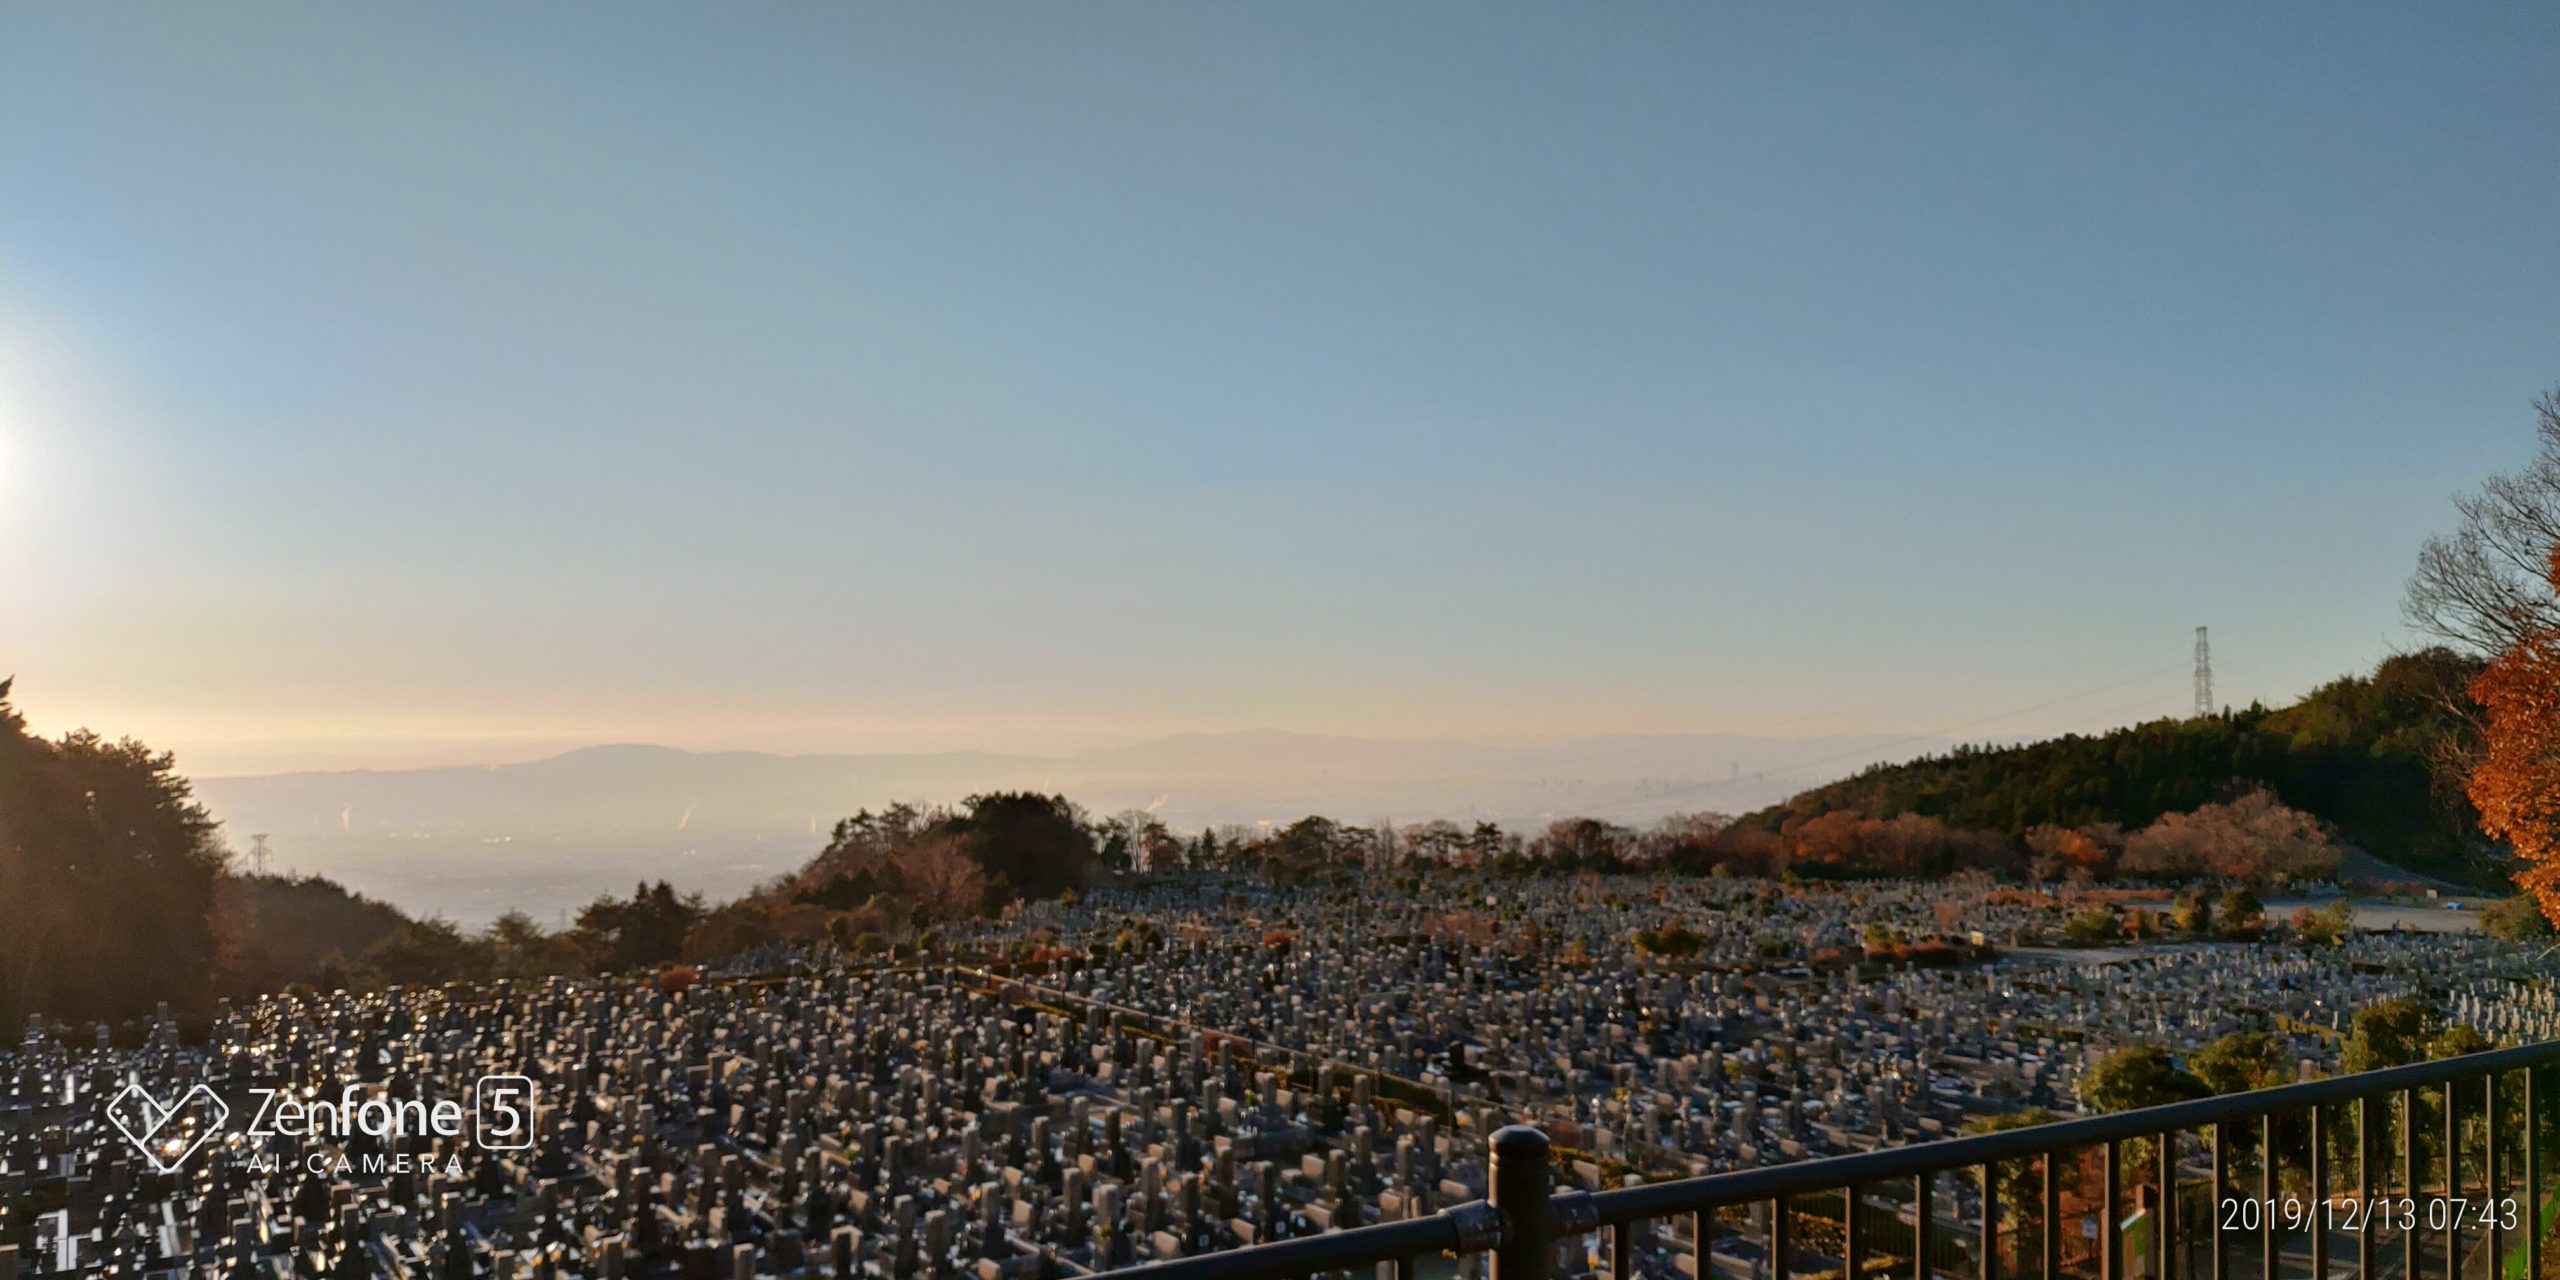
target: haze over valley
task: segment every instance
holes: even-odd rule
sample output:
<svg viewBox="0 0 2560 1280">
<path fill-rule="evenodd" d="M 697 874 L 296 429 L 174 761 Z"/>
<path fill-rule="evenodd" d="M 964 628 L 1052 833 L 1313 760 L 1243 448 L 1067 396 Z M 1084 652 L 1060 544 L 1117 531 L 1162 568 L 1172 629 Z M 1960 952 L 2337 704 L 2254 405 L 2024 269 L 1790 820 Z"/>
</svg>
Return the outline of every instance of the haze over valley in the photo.
<svg viewBox="0 0 2560 1280">
<path fill-rule="evenodd" d="M 1678 811 L 1754 809 L 1879 761 L 1904 759 L 1950 745 L 1942 738 L 1884 733 L 1793 738 L 1722 734 L 1558 738 L 1527 741 L 1391 740 L 1257 730 L 1167 737 L 1118 748 L 1055 756 L 974 752 L 798 755 L 685 751 L 649 745 L 602 745 L 529 762 L 486 766 L 292 773 L 199 779 L 198 791 L 236 851 L 247 852 L 252 834 L 269 834 L 270 869 L 323 874 L 412 911 L 477 925 L 512 907 L 548 920 L 645 877 L 721 898 L 804 863 L 839 817 L 900 801 L 950 803 L 981 791 L 1025 788 L 1065 794 L 1098 815 L 1143 808 L 1186 835 L 1229 824 L 1285 824 L 1309 813 L 1402 824 L 1440 818 L 1527 828 L 1570 813 L 1638 825 Z"/>
</svg>

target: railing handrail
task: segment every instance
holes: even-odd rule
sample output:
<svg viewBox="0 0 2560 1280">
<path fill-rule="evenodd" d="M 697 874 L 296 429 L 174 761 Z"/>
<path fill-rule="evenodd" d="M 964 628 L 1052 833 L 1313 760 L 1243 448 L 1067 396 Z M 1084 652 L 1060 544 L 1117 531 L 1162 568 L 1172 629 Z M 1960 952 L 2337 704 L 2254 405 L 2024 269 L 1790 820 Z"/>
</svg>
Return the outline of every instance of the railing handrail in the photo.
<svg viewBox="0 0 2560 1280">
<path fill-rule="evenodd" d="M 2504 1072 L 2560 1064 L 2560 1040 L 2405 1065 L 1988 1133 L 1602 1191 L 1591 1195 L 1604 1225 L 1923 1175 L 1947 1169 L 2034 1158 L 2052 1152 L 2157 1135 Z"/>
</svg>

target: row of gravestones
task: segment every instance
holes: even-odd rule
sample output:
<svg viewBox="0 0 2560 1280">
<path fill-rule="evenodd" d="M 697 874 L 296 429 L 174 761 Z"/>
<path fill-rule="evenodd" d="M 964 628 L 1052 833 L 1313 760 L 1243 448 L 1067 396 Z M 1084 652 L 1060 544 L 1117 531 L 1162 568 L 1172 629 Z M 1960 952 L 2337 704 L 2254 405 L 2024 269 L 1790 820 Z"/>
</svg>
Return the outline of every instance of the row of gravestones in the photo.
<svg viewBox="0 0 2560 1280">
<path fill-rule="evenodd" d="M 2367 934 L 2316 952 L 2239 946 L 2171 949 L 2127 966 L 1912 970 L 1853 987 L 1833 976 L 1770 989 L 1764 976 L 1663 972 L 1628 966 L 1550 966 L 1521 984 L 1519 958 L 1418 933 L 1416 912 L 1315 901 L 1296 904 L 1285 951 L 1261 945 L 1263 900 L 1231 916 L 1197 908 L 1177 923 L 1185 940 L 1162 952 L 1079 960 L 1050 978 L 1071 995 L 1174 1010 L 1200 1025 L 1252 1031 L 1300 1057 L 1349 1062 L 1439 1086 L 1483 1091 L 1526 1113 L 1575 1115 L 1575 1104 L 1600 1095 L 1578 1115 L 1605 1131 L 1639 1129 L 1626 1085 L 1687 1098 L 1665 1067 L 1725 1048 L 1751 1068 L 1739 1091 L 1770 1094 L 1823 1114 L 1823 1126 L 1890 1137 L 1941 1130 L 1982 1112 L 2025 1104 L 2069 1106 L 2071 1080 L 2096 1051 L 2137 1042 L 2192 1049 L 2237 1029 L 2296 1028 L 2295 1056 L 2334 1056 L 2334 1045 L 2304 1028 L 2338 1029 L 2353 1007 L 2383 996 L 2439 987 L 2511 958 L 2512 949 L 2479 937 Z M 1747 1132 L 1730 1152 L 1717 1149 L 1742 1099 L 1712 1087 L 1683 1123 L 1642 1122 L 1688 1149 L 1745 1158 L 1761 1145 Z M 1811 1072 L 1769 1063 L 1768 1045 L 1828 1044 L 1830 1065 Z M 1141 901 L 1091 914 L 1096 936 L 1157 905 Z M 1630 929 L 1660 904 L 1620 906 Z M 1859 909 L 1853 894 L 1830 894 L 1835 910 Z M 1589 892 L 1551 890 L 1592 908 Z"/>
<path fill-rule="evenodd" d="M 988 996 L 904 976 L 815 979 L 753 994 L 703 987 L 677 1002 L 637 991 L 549 984 L 467 1004 L 430 991 L 259 1005 L 221 1019 L 210 1053 L 188 1056 L 199 1082 L 311 1085 L 324 1099 L 344 1079 L 385 1083 L 393 1102 L 460 1102 L 478 1074 L 502 1066 L 533 1077 L 546 1102 L 540 1140 L 523 1152 L 485 1152 L 459 1136 L 428 1140 L 396 1174 L 367 1176 L 356 1141 L 352 1174 L 225 1149 L 167 1176 L 84 1117 L 52 1144 L 77 1156 L 45 1161 L 45 1142 L 14 1127 L 7 1176 L 15 1203 L 49 1182 L 69 1207 L 49 1243 L 92 1273 L 139 1274 L 173 1263 L 285 1266 L 329 1274 L 402 1260 L 446 1274 L 498 1266 L 689 1275 L 706 1254 L 783 1274 L 842 1263 L 881 1274 L 998 1274 L 1055 1259 L 1083 1267 L 1204 1249 L 1418 1212 L 1481 1193 L 1473 1150 L 1432 1116 L 1381 1105 L 1362 1088 L 1323 1106 L 1197 1042 L 1168 1047 L 1091 1020 L 1012 1010 Z M 131 1071 L 162 1097 L 190 1082 L 171 1063 L 93 1052 L 64 1114 L 89 1115 L 103 1086 Z M 11 1073 L 13 1113 L 45 1099 L 56 1054 L 35 1045 Z"/>
</svg>

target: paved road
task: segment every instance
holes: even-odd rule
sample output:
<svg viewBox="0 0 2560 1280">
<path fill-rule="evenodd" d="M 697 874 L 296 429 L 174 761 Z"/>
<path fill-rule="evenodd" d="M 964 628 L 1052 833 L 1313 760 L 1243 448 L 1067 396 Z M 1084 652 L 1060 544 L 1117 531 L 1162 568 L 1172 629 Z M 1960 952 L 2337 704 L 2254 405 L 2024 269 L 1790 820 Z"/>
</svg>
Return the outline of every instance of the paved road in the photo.
<svg viewBox="0 0 2560 1280">
<path fill-rule="evenodd" d="M 2359 929 L 2373 931 L 2399 930 L 2428 933 L 2477 933 L 2481 928 L 2478 911 L 2467 908 L 2457 911 L 2436 904 L 2422 905 L 2385 902 L 2356 902 L 2355 923 Z M 2119 963 L 2182 948 L 2239 946 L 2248 944 L 2220 942 L 2171 942 L 2086 948 L 2036 947 L 2009 948 L 2003 953 L 2014 958 L 2052 963 L 2095 965 Z M 2271 920 L 2284 920 L 2300 907 L 2320 908 L 2335 900 L 2286 899 L 2265 903 L 2265 915 Z"/>
<path fill-rule="evenodd" d="M 2356 927 L 2367 930 L 2387 930 L 2397 928 L 2409 931 L 2435 933 L 2477 932 L 2481 928 L 2478 911 L 2470 909 L 2471 899 L 2465 897 L 2466 910 L 2454 911 L 2432 902 L 2424 905 L 2360 901 L 2355 906 Z M 2280 920 L 2291 915 L 2297 907 L 2308 906 L 2318 909 L 2331 900 L 2289 900 L 2267 902 L 2265 910 L 2269 919 Z"/>
</svg>

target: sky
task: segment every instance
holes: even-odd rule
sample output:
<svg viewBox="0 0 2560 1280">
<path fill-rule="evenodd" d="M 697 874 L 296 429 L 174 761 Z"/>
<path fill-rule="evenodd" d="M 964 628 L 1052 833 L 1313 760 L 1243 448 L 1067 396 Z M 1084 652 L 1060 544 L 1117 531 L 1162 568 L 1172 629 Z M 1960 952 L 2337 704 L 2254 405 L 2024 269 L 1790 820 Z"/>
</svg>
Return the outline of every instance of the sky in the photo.
<svg viewBox="0 0 2560 1280">
<path fill-rule="evenodd" d="M 786 750 L 1056 749 L 1248 726 L 1400 738 L 1689 732 L 2040 734 L 2183 711 L 2193 627 L 2211 625 L 2221 699 L 2279 701 L 2412 644 L 2398 597 L 2418 542 L 2452 523 L 2450 497 L 2531 451 L 2532 398 L 2560 381 L 2560 9 L 2547 5 L 784 5 L 259 5 L 0 7 L 0 666 L 36 727 L 140 735 L 196 773 L 511 760 L 601 740 Z"/>
</svg>

